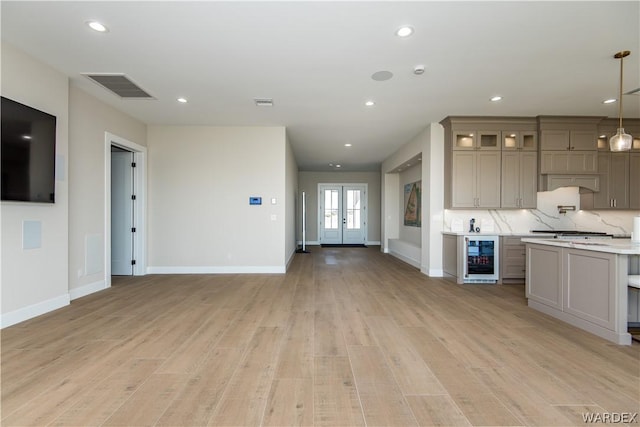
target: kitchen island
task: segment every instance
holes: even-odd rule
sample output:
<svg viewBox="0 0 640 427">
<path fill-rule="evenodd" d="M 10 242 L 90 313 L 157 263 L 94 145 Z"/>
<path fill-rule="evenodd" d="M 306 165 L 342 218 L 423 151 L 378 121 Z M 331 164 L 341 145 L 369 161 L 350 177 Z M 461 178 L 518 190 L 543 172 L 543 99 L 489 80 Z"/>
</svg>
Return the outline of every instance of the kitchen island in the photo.
<svg viewBox="0 0 640 427">
<path fill-rule="evenodd" d="M 638 269 L 635 257 L 640 257 L 640 245 L 632 243 L 629 239 L 585 239 L 575 240 L 528 238 L 523 238 L 522 242 L 526 243 L 526 296 L 530 307 L 590 332 L 615 343 L 627 345 L 631 344 L 631 335 L 627 332 L 628 290 L 628 274 L 639 274 L 630 270 L 630 257 L 634 259 L 631 265 L 632 270 Z"/>
</svg>

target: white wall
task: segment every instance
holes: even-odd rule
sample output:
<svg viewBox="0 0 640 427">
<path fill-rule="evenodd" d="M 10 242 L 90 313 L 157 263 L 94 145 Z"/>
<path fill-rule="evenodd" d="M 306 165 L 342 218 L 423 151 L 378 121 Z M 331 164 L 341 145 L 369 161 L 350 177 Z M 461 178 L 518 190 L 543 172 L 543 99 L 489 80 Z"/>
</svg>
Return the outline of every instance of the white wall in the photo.
<svg viewBox="0 0 640 427">
<path fill-rule="evenodd" d="M 105 206 L 105 131 L 143 146 L 146 146 L 146 125 L 105 104 L 78 88 L 71 86 L 69 90 L 69 251 L 69 288 L 72 295 L 82 295 L 105 286 L 107 279 L 105 269 L 88 275 L 85 266 L 87 261 L 91 264 L 95 263 L 104 266 L 105 262 L 104 246 Z M 100 241 L 100 251 L 96 254 L 87 247 L 87 239 L 96 239 Z M 92 260 L 91 257 L 99 257 L 99 260 Z"/>
<path fill-rule="evenodd" d="M 301 193 L 305 190 L 307 203 L 306 210 L 307 215 L 306 222 L 307 225 L 306 236 L 307 243 L 312 242 L 317 244 L 318 240 L 318 183 L 366 183 L 368 190 L 368 230 L 368 241 L 372 244 L 377 244 L 380 240 L 380 203 L 381 191 L 380 186 L 381 182 L 380 177 L 380 172 L 324 172 L 302 171 L 299 174 L 299 186 L 298 197 L 301 201 Z M 301 240 L 302 234 L 301 221 L 298 221 L 297 236 L 297 240 Z M 297 209 L 297 214 L 299 218 L 301 214 L 301 206 L 299 205 Z"/>
<path fill-rule="evenodd" d="M 431 123 L 423 131 L 384 161 L 381 168 L 384 190 L 382 204 L 384 221 L 382 230 L 383 252 L 389 252 L 389 239 L 401 239 L 400 225 L 398 221 L 402 221 L 402 212 L 399 202 L 403 197 L 400 184 L 401 179 L 398 175 L 390 172 L 421 153 L 422 201 L 421 253 L 420 269 L 425 274 L 436 277 L 442 276 L 442 250 L 443 210 L 444 196 L 443 192 L 444 182 L 443 168 L 444 156 L 444 131 L 441 125 L 437 123 Z"/>
<path fill-rule="evenodd" d="M 287 265 L 295 253 L 296 247 L 296 227 L 297 221 L 296 208 L 298 197 L 298 166 L 291 146 L 287 137 L 286 146 L 286 197 L 284 201 L 285 205 L 285 252 Z"/>
<path fill-rule="evenodd" d="M 153 273 L 284 272 L 286 264 L 285 225 L 287 157 L 285 127 L 149 126 L 147 135 L 148 161 L 148 271 Z M 250 196 L 262 197 L 262 206 L 249 206 Z M 271 204 L 271 198 L 276 198 L 277 204 Z"/>
<path fill-rule="evenodd" d="M 1 91 L 3 96 L 56 116 L 57 120 L 56 139 L 56 151 L 57 163 L 54 204 L 43 204 L 12 202 L 0 203 L 1 229 L 1 300 L 2 326 L 8 326 L 65 305 L 69 303 L 68 284 L 68 211 L 69 207 L 68 176 L 68 129 L 69 125 L 68 106 L 69 87 L 67 77 L 59 72 L 4 43 L 1 47 Z M 41 222 L 41 248 L 22 250 L 22 229 L 24 220 Z"/>
</svg>

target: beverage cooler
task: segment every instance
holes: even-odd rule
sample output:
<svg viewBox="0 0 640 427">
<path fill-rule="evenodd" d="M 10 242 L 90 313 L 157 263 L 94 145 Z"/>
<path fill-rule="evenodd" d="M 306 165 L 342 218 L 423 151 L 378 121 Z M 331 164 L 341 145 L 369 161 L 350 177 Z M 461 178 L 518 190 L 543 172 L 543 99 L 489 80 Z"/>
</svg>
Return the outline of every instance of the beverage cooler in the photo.
<svg viewBox="0 0 640 427">
<path fill-rule="evenodd" d="M 499 236 L 474 236 L 468 235 L 464 237 L 464 244 L 462 261 L 463 263 L 463 283 L 497 283 L 499 276 Z"/>
</svg>

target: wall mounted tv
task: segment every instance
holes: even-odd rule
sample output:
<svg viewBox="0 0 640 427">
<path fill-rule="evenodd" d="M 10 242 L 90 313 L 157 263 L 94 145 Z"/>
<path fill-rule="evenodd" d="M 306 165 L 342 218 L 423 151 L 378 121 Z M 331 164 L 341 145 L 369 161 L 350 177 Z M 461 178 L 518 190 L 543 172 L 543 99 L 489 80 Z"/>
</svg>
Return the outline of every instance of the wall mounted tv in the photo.
<svg viewBox="0 0 640 427">
<path fill-rule="evenodd" d="M 2 201 L 19 201 L 45 203 L 55 203 L 55 157 L 56 135 L 56 117 L 1 96 L 0 114 L 1 120 L 1 195 Z"/>
</svg>

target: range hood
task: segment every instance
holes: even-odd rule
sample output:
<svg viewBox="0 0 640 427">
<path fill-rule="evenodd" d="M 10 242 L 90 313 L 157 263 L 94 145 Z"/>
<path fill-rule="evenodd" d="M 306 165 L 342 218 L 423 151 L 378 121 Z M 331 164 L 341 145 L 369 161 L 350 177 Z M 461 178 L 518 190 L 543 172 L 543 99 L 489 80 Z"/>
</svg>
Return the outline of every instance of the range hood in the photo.
<svg viewBox="0 0 640 427">
<path fill-rule="evenodd" d="M 580 193 L 589 192 L 600 192 L 600 187 L 599 189 L 600 181 L 598 175 L 569 175 L 549 174 L 547 175 L 541 175 L 541 189 L 544 191 L 552 191 L 558 188 L 565 187 L 580 187 Z"/>
</svg>

